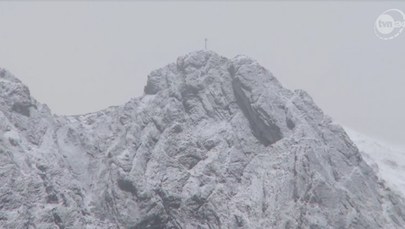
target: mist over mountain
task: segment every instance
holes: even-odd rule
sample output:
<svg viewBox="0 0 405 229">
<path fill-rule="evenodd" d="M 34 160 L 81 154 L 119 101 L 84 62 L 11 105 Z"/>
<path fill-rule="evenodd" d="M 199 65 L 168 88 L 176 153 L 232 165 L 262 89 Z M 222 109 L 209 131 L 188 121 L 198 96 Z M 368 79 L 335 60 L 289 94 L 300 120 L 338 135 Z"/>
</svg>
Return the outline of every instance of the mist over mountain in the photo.
<svg viewBox="0 0 405 229">
<path fill-rule="evenodd" d="M 405 147 L 401 146 L 396 146 L 389 143 L 386 143 L 380 140 L 369 137 L 352 129 L 345 127 L 346 131 L 352 140 L 358 147 L 365 161 L 371 166 L 378 176 L 387 182 L 387 186 L 391 188 L 395 191 L 400 193 L 405 197 Z"/>
<path fill-rule="evenodd" d="M 405 208 L 404 199 L 385 185 L 368 164 L 343 128 L 336 124 L 318 108 L 309 95 L 301 90 L 291 91 L 283 87 L 272 74 L 253 59 L 245 56 L 237 56 L 230 59 L 209 51 L 196 51 L 180 57 L 173 63 L 151 72 L 142 97 L 132 99 L 123 106 L 115 106 L 90 114 L 71 116 L 54 116 L 47 106 L 36 101 L 22 82 L 5 70 L 0 70 L 0 190 L 0 228 L 130 228 L 134 229 L 249 228 L 402 228 L 405 223 Z"/>
</svg>

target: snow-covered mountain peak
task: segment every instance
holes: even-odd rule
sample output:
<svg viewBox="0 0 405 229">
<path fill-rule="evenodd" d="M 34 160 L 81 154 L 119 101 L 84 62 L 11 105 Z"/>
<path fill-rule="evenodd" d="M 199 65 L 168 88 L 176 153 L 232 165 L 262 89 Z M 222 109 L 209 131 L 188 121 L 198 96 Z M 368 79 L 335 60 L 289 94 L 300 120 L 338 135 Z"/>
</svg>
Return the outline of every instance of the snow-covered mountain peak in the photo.
<svg viewBox="0 0 405 229">
<path fill-rule="evenodd" d="M 173 88 L 171 89 L 177 90 L 185 86 L 192 87 L 198 90 L 203 89 L 214 83 L 219 83 L 225 81 L 232 82 L 237 74 L 245 80 L 252 81 L 252 84 L 258 85 L 265 81 L 274 81 L 277 87 L 281 88 L 275 77 L 252 58 L 243 55 L 239 55 L 231 59 L 222 56 L 212 51 L 200 50 L 189 53 L 183 56 L 178 57 L 176 62 L 154 71 L 149 74 L 147 84 L 145 88 L 145 94 L 155 94 L 160 90 Z"/>
<path fill-rule="evenodd" d="M 24 116 L 29 117 L 32 109 L 36 107 L 36 100 L 32 99 L 30 93 L 29 88 L 13 75 L 9 72 L 3 69 L 0 69 L 0 104 L 2 104 L 2 112 L 5 109 L 10 112 L 6 114 L 16 114 Z"/>
<path fill-rule="evenodd" d="M 0 68 L 0 81 L 5 81 L 17 83 L 21 83 L 21 81 L 8 71 L 6 69 Z"/>
<path fill-rule="evenodd" d="M 1 198 L 0 226 L 4 228 L 128 228 L 136 229 L 195 228 L 207 229 L 232 228 L 401 228 L 405 223 L 405 207 L 403 199 L 385 188 L 374 172 L 363 160 L 358 150 L 341 127 L 334 124 L 316 105 L 308 94 L 299 90 L 293 92 L 283 87 L 272 74 L 253 59 L 243 56 L 228 59 L 210 51 L 196 51 L 178 58 L 176 62 L 154 71 L 149 74 L 144 96 L 133 99 L 127 104 L 84 115 L 55 117 L 23 91 L 13 98 L 12 90 L 1 91 L 0 116 L 0 157 L 2 163 L 0 168 Z M 13 103 L 24 101 L 37 106 L 21 112 L 13 110 Z"/>
</svg>

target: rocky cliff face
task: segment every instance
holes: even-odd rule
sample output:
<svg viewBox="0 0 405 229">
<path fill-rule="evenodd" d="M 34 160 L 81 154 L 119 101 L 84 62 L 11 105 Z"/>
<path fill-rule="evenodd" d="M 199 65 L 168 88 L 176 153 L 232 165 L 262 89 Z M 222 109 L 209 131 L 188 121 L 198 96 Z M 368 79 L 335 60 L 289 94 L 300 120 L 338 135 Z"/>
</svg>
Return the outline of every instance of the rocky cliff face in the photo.
<svg viewBox="0 0 405 229">
<path fill-rule="evenodd" d="M 4 69 L 0 71 L 0 197 L 0 228 L 128 228 L 137 229 L 184 228 L 402 228 L 405 223 L 405 201 L 385 188 L 373 171 L 363 160 L 358 150 L 341 127 L 332 123 L 303 91 L 290 91 L 282 87 L 275 77 L 255 61 L 242 55 L 229 60 L 209 51 L 198 51 L 178 58 L 177 62 L 152 72 L 148 77 L 144 96 L 133 99 L 123 106 L 113 107 L 94 113 L 76 116 L 53 116 L 47 107 L 30 98 L 29 89 Z"/>
</svg>

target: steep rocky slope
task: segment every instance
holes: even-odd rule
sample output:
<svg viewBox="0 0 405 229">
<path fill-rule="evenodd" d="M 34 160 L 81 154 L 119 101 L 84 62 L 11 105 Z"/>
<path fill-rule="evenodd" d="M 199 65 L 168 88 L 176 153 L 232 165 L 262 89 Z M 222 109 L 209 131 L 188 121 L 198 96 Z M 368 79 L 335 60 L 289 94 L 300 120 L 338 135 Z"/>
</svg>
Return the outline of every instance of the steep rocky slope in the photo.
<svg viewBox="0 0 405 229">
<path fill-rule="evenodd" d="M 365 135 L 349 128 L 345 127 L 345 129 L 349 136 L 352 140 L 358 147 L 365 161 L 372 167 L 376 174 L 386 182 L 387 186 L 398 192 L 403 196 L 405 196 L 405 147 L 401 146 L 393 146 L 393 145 L 371 137 Z"/>
<path fill-rule="evenodd" d="M 8 72 L 0 71 L 0 227 L 5 228 L 184 228 L 401 228 L 405 223 L 405 207 L 403 199 L 385 188 L 373 171 L 364 161 L 358 150 L 341 127 L 332 123 L 313 102 L 309 95 L 299 90 L 293 92 L 283 88 L 274 76 L 255 61 L 242 55 L 229 60 L 209 51 L 198 51 L 178 58 L 177 62 L 152 72 L 148 77 L 144 96 L 133 99 L 123 106 L 111 107 L 99 112 L 76 116 L 53 116 L 46 106 L 34 101 L 26 86 Z"/>
</svg>

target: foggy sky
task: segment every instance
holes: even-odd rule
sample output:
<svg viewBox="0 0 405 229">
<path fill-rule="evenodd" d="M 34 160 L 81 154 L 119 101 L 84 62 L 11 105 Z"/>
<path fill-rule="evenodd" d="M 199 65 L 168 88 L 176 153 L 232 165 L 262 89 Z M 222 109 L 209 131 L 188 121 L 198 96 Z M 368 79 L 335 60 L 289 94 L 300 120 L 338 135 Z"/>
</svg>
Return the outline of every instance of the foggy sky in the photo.
<svg viewBox="0 0 405 229">
<path fill-rule="evenodd" d="M 148 72 L 175 61 L 178 56 L 204 47 L 204 37 L 208 38 L 209 49 L 229 58 L 241 53 L 253 57 L 269 70 L 289 89 L 303 89 L 309 92 L 319 106 L 337 122 L 369 135 L 397 144 L 405 144 L 404 124 L 405 110 L 405 32 L 394 40 L 382 41 L 375 36 L 373 26 L 378 15 L 389 8 L 396 8 L 405 12 L 405 3 L 395 2 L 380 3 L 376 2 L 280 2 L 193 2 L 107 2 L 0 2 L 0 66 L 9 70 L 27 85 L 36 99 L 47 104 L 55 114 L 78 114 L 96 111 L 110 106 L 123 104 L 133 97 L 142 95 Z"/>
</svg>

